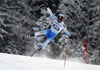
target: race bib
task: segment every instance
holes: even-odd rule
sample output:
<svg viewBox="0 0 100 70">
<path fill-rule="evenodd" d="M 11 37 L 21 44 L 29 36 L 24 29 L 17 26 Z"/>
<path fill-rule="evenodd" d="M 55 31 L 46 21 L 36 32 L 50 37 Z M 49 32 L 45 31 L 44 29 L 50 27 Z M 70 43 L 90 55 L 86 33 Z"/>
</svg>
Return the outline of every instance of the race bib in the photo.
<svg viewBox="0 0 100 70">
<path fill-rule="evenodd" d="M 61 29 L 55 24 L 53 24 L 54 29 L 55 29 L 59 31 Z"/>
</svg>

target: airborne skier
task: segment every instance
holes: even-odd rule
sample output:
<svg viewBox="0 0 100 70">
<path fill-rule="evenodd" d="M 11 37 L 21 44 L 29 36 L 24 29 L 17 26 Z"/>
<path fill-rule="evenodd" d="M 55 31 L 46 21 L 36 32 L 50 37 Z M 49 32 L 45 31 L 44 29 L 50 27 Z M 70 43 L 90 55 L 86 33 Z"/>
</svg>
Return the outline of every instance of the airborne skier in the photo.
<svg viewBox="0 0 100 70">
<path fill-rule="evenodd" d="M 44 42 L 40 48 L 39 50 L 38 48 L 38 51 L 44 48 L 48 43 L 54 39 L 59 32 L 63 29 L 67 35 L 68 37 L 68 38 L 72 39 L 72 38 L 68 31 L 67 30 L 65 25 L 63 21 L 64 17 L 64 15 L 63 14 L 59 14 L 57 15 L 59 16 L 55 17 L 52 12 L 48 6 L 48 3 L 45 3 L 44 6 L 46 6 L 47 10 L 49 13 L 54 22 L 53 23 L 53 24 L 50 29 L 38 32 L 36 32 L 32 34 L 28 35 L 29 37 L 41 35 L 43 34 L 47 36 L 48 37 L 46 41 Z"/>
</svg>

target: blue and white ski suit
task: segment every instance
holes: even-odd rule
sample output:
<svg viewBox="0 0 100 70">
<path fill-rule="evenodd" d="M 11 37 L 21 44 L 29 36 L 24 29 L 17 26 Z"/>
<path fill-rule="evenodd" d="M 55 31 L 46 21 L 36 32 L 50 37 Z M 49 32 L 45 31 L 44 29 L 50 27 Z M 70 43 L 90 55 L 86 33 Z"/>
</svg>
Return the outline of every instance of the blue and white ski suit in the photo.
<svg viewBox="0 0 100 70">
<path fill-rule="evenodd" d="M 51 27 L 51 29 L 46 30 L 38 32 L 35 33 L 35 37 L 36 36 L 44 34 L 48 37 L 47 39 L 42 45 L 41 49 L 43 49 L 48 43 L 54 39 L 59 32 L 63 29 L 69 38 L 70 36 L 70 35 L 66 28 L 66 27 L 63 21 L 59 23 L 57 19 L 57 17 L 55 17 L 50 9 L 51 8 L 47 8 L 47 10 L 52 18 L 54 22 L 53 23 Z"/>
</svg>

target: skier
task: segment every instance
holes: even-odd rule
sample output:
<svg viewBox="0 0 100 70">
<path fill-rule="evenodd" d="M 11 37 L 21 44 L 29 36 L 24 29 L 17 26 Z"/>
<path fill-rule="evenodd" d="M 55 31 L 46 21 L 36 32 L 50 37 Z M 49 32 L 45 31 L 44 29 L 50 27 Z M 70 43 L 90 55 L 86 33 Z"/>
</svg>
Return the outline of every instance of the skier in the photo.
<svg viewBox="0 0 100 70">
<path fill-rule="evenodd" d="M 65 25 L 63 21 L 64 17 L 64 15 L 63 14 L 59 14 L 57 15 L 59 16 L 55 17 L 52 12 L 48 6 L 48 3 L 45 3 L 44 6 L 46 6 L 47 10 L 49 13 L 54 22 L 53 23 L 53 24 L 50 29 L 38 32 L 36 32 L 27 36 L 31 37 L 41 35 L 43 34 L 47 36 L 48 38 L 47 39 L 42 45 L 38 51 L 39 51 L 45 47 L 48 43 L 54 39 L 59 32 L 63 29 L 69 38 L 72 39 L 72 38 L 68 31 L 67 30 Z"/>
</svg>

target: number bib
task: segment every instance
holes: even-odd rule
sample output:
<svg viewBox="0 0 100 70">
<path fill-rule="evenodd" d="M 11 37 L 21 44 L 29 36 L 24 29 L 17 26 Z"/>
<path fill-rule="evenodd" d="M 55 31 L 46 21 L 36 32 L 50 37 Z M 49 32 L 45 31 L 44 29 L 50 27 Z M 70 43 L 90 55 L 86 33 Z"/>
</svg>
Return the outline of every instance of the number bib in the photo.
<svg viewBox="0 0 100 70">
<path fill-rule="evenodd" d="M 51 28 L 51 30 L 57 34 L 63 29 L 63 23 L 61 23 L 63 22 L 59 23 L 55 20 Z"/>
<path fill-rule="evenodd" d="M 55 29 L 59 31 L 61 29 L 55 24 L 53 24 L 54 29 Z"/>
</svg>

